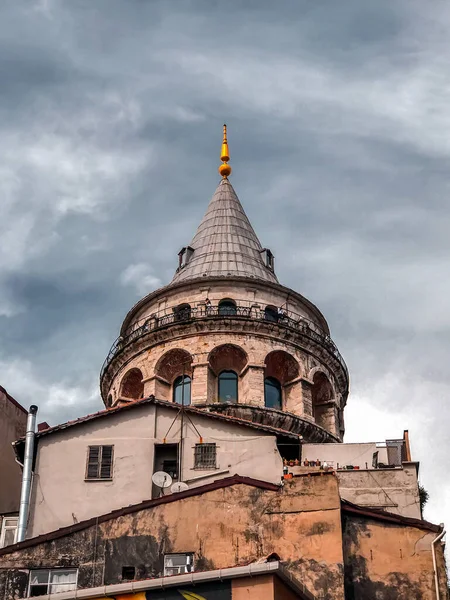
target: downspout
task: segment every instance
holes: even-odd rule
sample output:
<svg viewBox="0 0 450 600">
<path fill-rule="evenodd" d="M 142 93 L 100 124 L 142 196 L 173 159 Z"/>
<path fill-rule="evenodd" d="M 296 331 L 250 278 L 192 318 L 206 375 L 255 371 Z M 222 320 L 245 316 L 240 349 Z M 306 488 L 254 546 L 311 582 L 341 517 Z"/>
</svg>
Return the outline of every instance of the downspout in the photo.
<svg viewBox="0 0 450 600">
<path fill-rule="evenodd" d="M 25 538 L 26 534 L 30 500 L 33 472 L 32 474 L 33 465 L 34 451 L 36 416 L 38 410 L 38 406 L 32 405 L 29 410 L 27 423 L 23 469 L 21 491 L 19 515 L 17 538 L 17 542 L 22 542 Z"/>
<path fill-rule="evenodd" d="M 436 600 L 440 600 L 439 582 L 438 577 L 436 560 L 435 549 L 435 545 L 438 541 L 442 539 L 446 532 L 443 528 L 441 533 L 431 542 L 431 547 L 433 564 L 434 576 L 436 596 Z"/>
</svg>

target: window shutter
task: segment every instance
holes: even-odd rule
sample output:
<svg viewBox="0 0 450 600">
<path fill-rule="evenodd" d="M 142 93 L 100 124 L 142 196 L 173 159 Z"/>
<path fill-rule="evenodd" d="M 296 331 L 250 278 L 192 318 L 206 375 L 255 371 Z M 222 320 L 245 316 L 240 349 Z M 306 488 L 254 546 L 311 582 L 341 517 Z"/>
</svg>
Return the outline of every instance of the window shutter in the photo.
<svg viewBox="0 0 450 600">
<path fill-rule="evenodd" d="M 87 479 L 97 479 L 99 475 L 100 446 L 89 446 L 89 450 L 87 470 Z"/>
<path fill-rule="evenodd" d="M 113 450 L 113 446 L 102 446 L 102 453 L 100 471 L 100 478 L 105 479 L 110 479 L 112 475 L 112 466 Z"/>
</svg>

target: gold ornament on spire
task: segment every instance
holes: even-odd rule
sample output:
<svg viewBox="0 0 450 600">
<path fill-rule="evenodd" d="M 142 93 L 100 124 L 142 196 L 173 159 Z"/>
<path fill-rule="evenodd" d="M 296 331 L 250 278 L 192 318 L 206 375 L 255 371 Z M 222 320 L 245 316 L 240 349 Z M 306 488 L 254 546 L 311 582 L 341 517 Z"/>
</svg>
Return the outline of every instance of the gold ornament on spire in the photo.
<svg viewBox="0 0 450 600">
<path fill-rule="evenodd" d="M 218 170 L 221 176 L 226 180 L 230 174 L 232 170 L 230 165 L 228 165 L 229 157 L 229 153 L 227 137 L 227 127 L 224 123 L 223 130 L 223 138 L 221 152 L 221 160 L 223 164 L 219 166 Z"/>
</svg>

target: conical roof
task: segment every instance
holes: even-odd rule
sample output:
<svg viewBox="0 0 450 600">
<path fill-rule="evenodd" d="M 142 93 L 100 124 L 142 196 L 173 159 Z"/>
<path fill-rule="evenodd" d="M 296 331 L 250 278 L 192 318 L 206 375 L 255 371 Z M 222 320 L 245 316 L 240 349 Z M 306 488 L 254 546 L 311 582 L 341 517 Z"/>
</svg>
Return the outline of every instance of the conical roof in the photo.
<svg viewBox="0 0 450 600">
<path fill-rule="evenodd" d="M 279 283 L 273 270 L 266 265 L 263 248 L 258 239 L 231 184 L 227 178 L 223 178 L 217 188 L 193 239 L 185 253 L 186 264 L 178 268 L 172 281 L 174 283 L 204 276 L 234 276 L 249 277 L 271 282 Z"/>
</svg>

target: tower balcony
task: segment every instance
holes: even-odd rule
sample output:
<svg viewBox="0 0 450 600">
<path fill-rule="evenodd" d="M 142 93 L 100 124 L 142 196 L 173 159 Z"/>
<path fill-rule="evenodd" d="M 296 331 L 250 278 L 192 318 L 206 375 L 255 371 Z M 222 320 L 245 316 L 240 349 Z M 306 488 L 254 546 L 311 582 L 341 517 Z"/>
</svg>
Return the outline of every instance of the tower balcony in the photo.
<svg viewBox="0 0 450 600">
<path fill-rule="evenodd" d="M 304 316 L 283 308 L 263 306 L 244 300 L 233 300 L 232 303 L 207 304 L 203 303 L 195 307 L 188 304 L 183 304 L 155 312 L 136 322 L 114 341 L 101 369 L 100 382 L 103 397 L 107 396 L 109 383 L 117 371 L 134 353 L 142 352 L 146 346 L 151 347 L 155 345 L 155 336 L 159 343 L 170 337 L 184 337 L 191 329 L 194 331 L 230 328 L 234 325 L 248 328 L 283 339 L 287 338 L 302 342 L 317 348 L 333 365 L 333 370 L 339 372 L 342 381 L 348 385 L 348 370 L 344 360 L 333 340 L 319 325 Z"/>
</svg>

